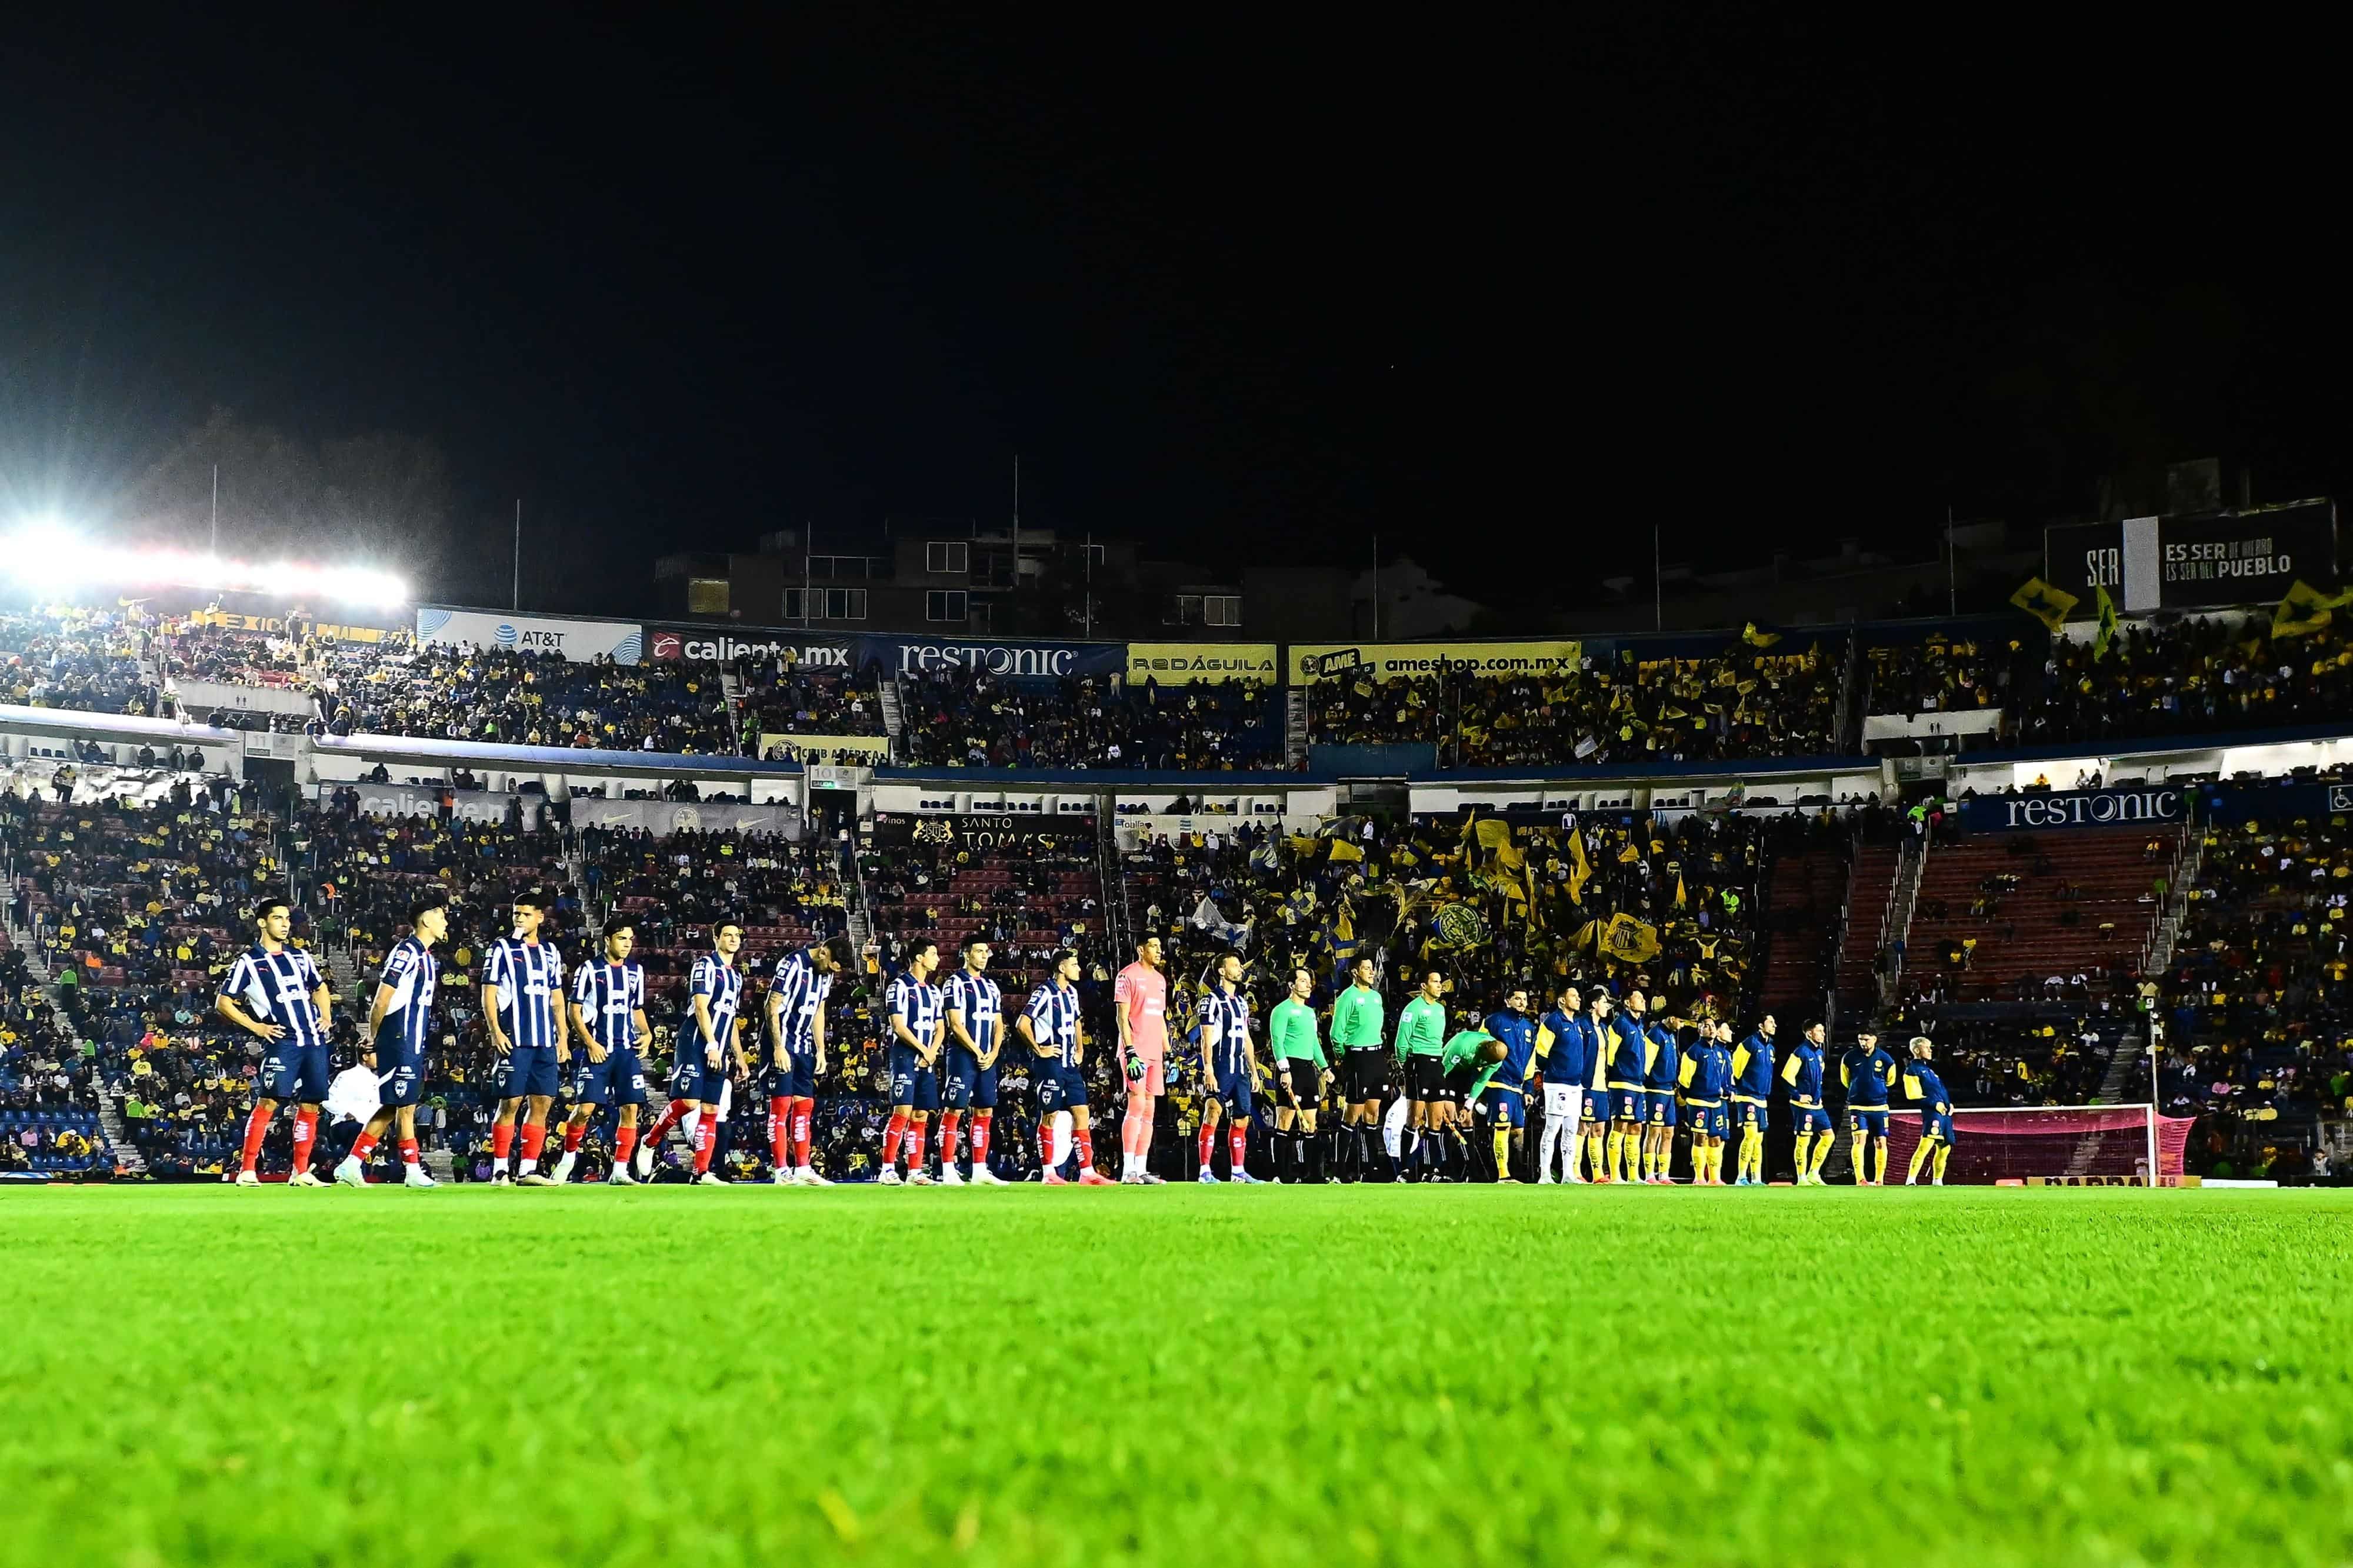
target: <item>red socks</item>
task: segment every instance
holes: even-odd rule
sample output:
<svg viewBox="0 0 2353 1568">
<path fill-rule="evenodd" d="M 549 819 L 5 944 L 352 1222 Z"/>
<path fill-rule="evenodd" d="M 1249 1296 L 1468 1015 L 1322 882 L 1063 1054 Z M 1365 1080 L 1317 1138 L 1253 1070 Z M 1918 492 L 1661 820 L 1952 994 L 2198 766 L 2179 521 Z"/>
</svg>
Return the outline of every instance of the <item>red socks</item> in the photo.
<svg viewBox="0 0 2353 1568">
<path fill-rule="evenodd" d="M 1197 1140 L 1198 1163 L 1203 1171 L 1210 1170 L 1216 1124 L 1204 1121 L 1199 1128 Z"/>
<path fill-rule="evenodd" d="M 632 1125 L 622 1125 L 617 1130 L 615 1164 L 624 1164 L 632 1157 L 638 1140 L 638 1130 Z"/>
<path fill-rule="evenodd" d="M 793 1108 L 796 1102 L 791 1097 L 771 1097 L 767 1127 L 773 1168 L 777 1171 L 791 1170 Z"/>
<path fill-rule="evenodd" d="M 924 1167 L 928 1124 L 920 1117 L 911 1118 L 904 1142 L 910 1174 L 920 1173 Z"/>
<path fill-rule="evenodd" d="M 533 1123 L 526 1123 L 522 1126 L 521 1153 L 523 1160 L 535 1164 L 543 1152 L 546 1131 L 543 1125 Z"/>
<path fill-rule="evenodd" d="M 297 1110 L 293 1127 L 292 1172 L 299 1174 L 310 1170 L 316 1127 L 317 1111 L 308 1108 Z"/>
<path fill-rule="evenodd" d="M 970 1132 L 971 1157 L 974 1169 L 977 1171 L 986 1166 L 989 1151 L 994 1114 L 987 1110 L 976 1110 Z"/>
<path fill-rule="evenodd" d="M 350 1152 L 350 1158 L 364 1164 L 377 1147 L 379 1140 L 376 1136 L 363 1131 L 355 1140 Z"/>
<path fill-rule="evenodd" d="M 1091 1127 L 1076 1129 L 1074 1132 L 1075 1142 L 1082 1173 L 1092 1171 L 1094 1164 L 1092 1152 L 1092 1131 Z"/>
<path fill-rule="evenodd" d="M 813 1098 L 803 1097 L 793 1100 L 790 1137 L 796 1168 L 809 1166 L 811 1152 L 811 1126 L 814 1105 Z"/>
<path fill-rule="evenodd" d="M 662 1141 L 672 1129 L 684 1120 L 691 1102 L 673 1099 L 646 1134 L 646 1142 L 658 1149 Z"/>
<path fill-rule="evenodd" d="M 563 1147 L 565 1154 L 575 1154 L 581 1147 L 586 1129 L 584 1124 L 575 1121 L 565 1123 L 563 1140 Z"/>
<path fill-rule="evenodd" d="M 886 1126 L 881 1154 L 881 1163 L 886 1170 L 894 1167 L 908 1126 L 909 1117 L 908 1112 L 894 1110 Z"/>
<path fill-rule="evenodd" d="M 693 1169 L 698 1175 L 709 1171 L 715 1149 L 717 1130 L 714 1116 L 707 1112 L 697 1119 L 693 1137 Z"/>
<path fill-rule="evenodd" d="M 1229 1121 L 1229 1145 L 1230 1160 L 1229 1175 L 1239 1175 L 1245 1173 L 1248 1142 L 1248 1123 L 1238 1121 Z"/>
<path fill-rule="evenodd" d="M 514 1127 L 512 1123 L 494 1123 L 491 1133 L 491 1143 L 494 1165 L 502 1168 L 510 1158 L 512 1149 L 514 1135 Z"/>
<path fill-rule="evenodd" d="M 243 1145 L 242 1166 L 243 1171 L 251 1171 L 255 1169 L 259 1154 L 274 1113 L 265 1111 L 258 1106 L 249 1117 Z"/>
<path fill-rule="evenodd" d="M 940 1153 L 944 1173 L 955 1164 L 957 1139 L 960 1123 L 960 1112 L 950 1111 L 944 1114 L 941 1124 Z"/>
<path fill-rule="evenodd" d="M 404 1166 L 412 1167 L 420 1166 L 421 1157 L 418 1142 L 415 1138 L 402 1139 L 399 1143 L 399 1151 Z"/>
</svg>

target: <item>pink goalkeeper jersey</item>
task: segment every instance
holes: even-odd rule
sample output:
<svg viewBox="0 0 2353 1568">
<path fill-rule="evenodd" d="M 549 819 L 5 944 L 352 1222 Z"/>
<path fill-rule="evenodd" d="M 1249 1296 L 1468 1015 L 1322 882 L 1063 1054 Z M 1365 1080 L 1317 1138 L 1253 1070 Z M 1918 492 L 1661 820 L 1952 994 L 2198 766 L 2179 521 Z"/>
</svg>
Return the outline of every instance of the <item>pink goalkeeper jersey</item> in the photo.
<svg viewBox="0 0 2353 1568">
<path fill-rule="evenodd" d="M 1128 1021 L 1132 1043 L 1139 1054 L 1148 1056 L 1164 1055 L 1166 1042 L 1165 1019 L 1166 994 L 1166 976 L 1138 961 L 1123 969 L 1115 979 L 1114 1003 Z"/>
</svg>

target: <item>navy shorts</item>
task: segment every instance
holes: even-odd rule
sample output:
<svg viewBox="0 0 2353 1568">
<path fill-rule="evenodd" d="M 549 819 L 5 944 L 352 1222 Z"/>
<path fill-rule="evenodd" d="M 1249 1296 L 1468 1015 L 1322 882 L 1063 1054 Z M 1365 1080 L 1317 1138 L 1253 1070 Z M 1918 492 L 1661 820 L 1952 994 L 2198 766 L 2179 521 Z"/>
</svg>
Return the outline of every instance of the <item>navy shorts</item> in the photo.
<svg viewBox="0 0 2353 1568">
<path fill-rule="evenodd" d="M 608 1049 L 603 1062 L 591 1062 L 585 1047 L 575 1050 L 574 1060 L 576 1067 L 571 1098 L 576 1102 L 593 1105 L 624 1105 L 641 1106 L 647 1103 L 648 1092 L 641 1058 L 632 1048 Z"/>
<path fill-rule="evenodd" d="M 1675 1094 L 1670 1090 L 1652 1090 L 1646 1093 L 1647 1119 L 1651 1125 L 1671 1127 L 1677 1125 L 1677 1110 Z"/>
<path fill-rule="evenodd" d="M 1695 1132 L 1712 1138 L 1722 1139 L 1727 1136 L 1729 1125 L 1728 1112 L 1722 1104 L 1709 1106 L 1695 1106 L 1689 1108 L 1691 1123 Z"/>
<path fill-rule="evenodd" d="M 1883 1139 L 1888 1135 L 1889 1113 L 1884 1107 L 1850 1107 L 1849 1112 L 1852 1130 Z"/>
<path fill-rule="evenodd" d="M 1250 1074 L 1245 1068 L 1219 1067 L 1216 1072 L 1214 1097 L 1233 1119 L 1247 1120 L 1254 1113 L 1256 1095 Z"/>
<path fill-rule="evenodd" d="M 271 1044 L 261 1064 L 258 1081 L 259 1096 L 282 1102 L 317 1104 L 324 1102 L 332 1079 L 330 1050 L 323 1043 L 306 1047 L 295 1044 L 290 1037 Z"/>
<path fill-rule="evenodd" d="M 1832 1131 L 1830 1116 L 1826 1109 L 1820 1107 L 1806 1107 L 1791 1106 L 1791 1114 L 1794 1131 L 1800 1135 L 1814 1133 L 1827 1133 Z"/>
<path fill-rule="evenodd" d="M 923 1066 L 913 1047 L 895 1044 L 892 1048 L 890 1065 L 891 1101 L 893 1106 L 905 1106 L 920 1111 L 936 1111 L 940 1106 L 939 1080 L 935 1066 Z"/>
<path fill-rule="evenodd" d="M 709 1066 L 705 1054 L 698 1045 L 682 1044 L 667 1089 L 671 1099 L 695 1101 L 706 1105 L 717 1105 L 728 1081 L 729 1074 L 724 1056 L 718 1068 Z"/>
<path fill-rule="evenodd" d="M 561 1074 L 554 1046 L 530 1047 L 517 1046 L 509 1052 L 500 1073 L 500 1098 L 511 1100 L 536 1096 L 554 1098 L 561 1089 Z"/>
<path fill-rule="evenodd" d="M 1743 1129 L 1754 1127 L 1762 1131 L 1768 1125 L 1767 1106 L 1762 1100 L 1736 1099 L 1731 1109 L 1731 1120 Z"/>
<path fill-rule="evenodd" d="M 1481 1101 L 1482 1109 L 1496 1127 L 1507 1125 L 1514 1130 L 1523 1129 L 1525 1124 L 1525 1101 L 1519 1089 L 1491 1087 L 1482 1091 Z"/>
<path fill-rule="evenodd" d="M 1060 1110 L 1084 1110 L 1088 1105 L 1087 1089 L 1081 1068 L 1041 1059 L 1034 1070 L 1039 1113 L 1041 1121 Z"/>
<path fill-rule="evenodd" d="M 998 1102 L 998 1079 L 1002 1058 L 984 1069 L 976 1055 L 957 1047 L 949 1047 L 942 1076 L 941 1096 L 949 1110 L 978 1109 L 994 1110 Z"/>
<path fill-rule="evenodd" d="M 781 1050 L 776 1053 L 765 1079 L 767 1097 L 813 1099 L 815 1095 L 815 1054 L 813 1049 L 798 1052 Z"/>
<path fill-rule="evenodd" d="M 1925 1108 L 1920 1111 L 1922 1126 L 1922 1140 L 1937 1139 L 1949 1145 L 1955 1142 L 1954 1118 L 1949 1110 L 1940 1113 Z"/>
<path fill-rule="evenodd" d="M 398 1049 L 379 1046 L 377 1051 L 380 1105 L 386 1108 L 413 1107 L 420 1103 L 424 1073 L 421 1057 L 404 1053 Z"/>
<path fill-rule="evenodd" d="M 1641 1089 L 1614 1089 L 1610 1090 L 1610 1115 L 1613 1120 L 1641 1122 L 1646 1119 L 1646 1096 Z"/>
</svg>

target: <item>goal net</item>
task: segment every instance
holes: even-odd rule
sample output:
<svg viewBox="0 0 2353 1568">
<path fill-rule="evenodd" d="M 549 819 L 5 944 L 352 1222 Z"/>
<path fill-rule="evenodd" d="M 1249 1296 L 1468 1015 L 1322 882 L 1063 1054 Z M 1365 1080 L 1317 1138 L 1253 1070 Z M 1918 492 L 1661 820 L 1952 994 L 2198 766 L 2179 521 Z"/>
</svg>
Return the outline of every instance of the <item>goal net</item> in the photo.
<svg viewBox="0 0 2353 1568">
<path fill-rule="evenodd" d="M 1955 1141 L 1944 1177 L 1947 1183 L 1985 1184 L 2010 1179 L 2088 1177 L 2147 1181 L 2153 1145 L 2158 1180 L 2180 1176 L 2192 1119 L 2156 1116 L 2153 1106 L 2145 1103 L 2108 1106 L 1960 1109 L 1954 1111 Z M 1888 1180 L 1900 1184 L 1920 1139 L 1920 1117 L 1909 1110 L 1898 1110 L 1890 1119 Z"/>
</svg>

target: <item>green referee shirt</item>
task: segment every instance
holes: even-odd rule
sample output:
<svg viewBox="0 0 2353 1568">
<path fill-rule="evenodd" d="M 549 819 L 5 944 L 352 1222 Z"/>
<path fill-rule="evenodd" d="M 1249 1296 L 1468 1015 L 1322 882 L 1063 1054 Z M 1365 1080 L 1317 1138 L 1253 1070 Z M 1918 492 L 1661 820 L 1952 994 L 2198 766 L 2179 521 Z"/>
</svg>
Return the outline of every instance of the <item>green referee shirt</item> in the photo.
<svg viewBox="0 0 2353 1568">
<path fill-rule="evenodd" d="M 1383 998 L 1378 989 L 1352 984 L 1340 992 L 1334 1004 L 1331 1042 L 1335 1049 L 1380 1048 L 1384 1043 L 1385 1010 Z"/>
<path fill-rule="evenodd" d="M 1449 1078 L 1462 1068 L 1475 1060 L 1477 1051 L 1493 1040 L 1494 1037 L 1482 1030 L 1469 1029 L 1458 1033 L 1444 1042 L 1441 1067 Z M 1480 1068 L 1466 1093 L 1474 1099 L 1487 1088 L 1491 1080 L 1505 1063 L 1503 1058 L 1480 1064 Z"/>
<path fill-rule="evenodd" d="M 1441 1055 L 1445 1047 L 1447 1018 L 1444 1005 L 1417 995 L 1406 1007 L 1399 1020 L 1395 1043 L 1396 1053 L 1400 1059 L 1414 1055 Z"/>
<path fill-rule="evenodd" d="M 1309 1059 L 1321 1068 L 1328 1065 L 1318 1037 L 1316 1020 L 1313 1008 L 1288 997 L 1273 1008 L 1269 1024 L 1271 1047 L 1274 1059 Z"/>
</svg>

